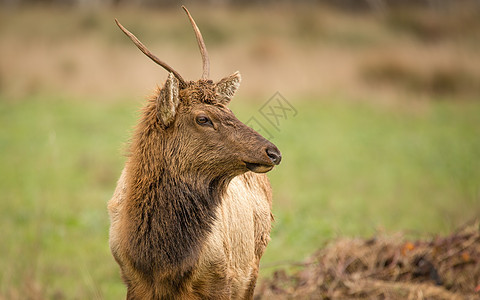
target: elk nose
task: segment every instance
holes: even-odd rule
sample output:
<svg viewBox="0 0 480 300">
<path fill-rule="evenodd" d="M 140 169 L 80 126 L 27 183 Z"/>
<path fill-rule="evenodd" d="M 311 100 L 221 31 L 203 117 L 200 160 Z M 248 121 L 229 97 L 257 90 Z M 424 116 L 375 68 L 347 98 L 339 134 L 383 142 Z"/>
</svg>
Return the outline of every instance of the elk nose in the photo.
<svg viewBox="0 0 480 300">
<path fill-rule="evenodd" d="M 266 151 L 267 155 L 271 160 L 273 164 L 278 165 L 282 159 L 280 151 L 274 146 L 273 145 L 269 147 L 267 147 Z"/>
</svg>

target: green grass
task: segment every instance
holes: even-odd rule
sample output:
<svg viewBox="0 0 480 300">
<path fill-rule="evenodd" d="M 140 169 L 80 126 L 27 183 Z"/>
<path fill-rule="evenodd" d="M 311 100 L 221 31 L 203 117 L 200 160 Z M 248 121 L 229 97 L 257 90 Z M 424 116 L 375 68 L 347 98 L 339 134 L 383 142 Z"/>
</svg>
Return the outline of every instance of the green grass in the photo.
<svg viewBox="0 0 480 300">
<path fill-rule="evenodd" d="M 282 122 L 272 139 L 283 153 L 283 163 L 270 173 L 274 191 L 274 211 L 276 219 L 271 241 L 263 260 L 263 275 L 268 273 L 277 262 L 301 260 L 325 243 L 327 239 L 339 236 L 369 236 L 379 227 L 389 231 L 405 230 L 422 235 L 446 232 L 479 213 L 480 205 L 480 103 L 431 102 L 419 113 L 410 108 L 390 108 L 363 103 L 354 103 L 337 99 L 329 101 L 290 99 L 299 115 Z M 0 97 L 0 186 L 2 193 L 0 204 L 0 226 L 3 232 L 0 247 L 0 298 L 21 299 L 37 297 L 51 299 L 116 299 L 124 297 L 125 290 L 119 278 L 118 269 L 108 249 L 108 218 L 106 206 L 124 163 L 124 148 L 137 116 L 140 101 L 101 101 L 38 96 L 13 102 Z M 261 120 L 257 110 L 262 104 L 234 100 L 233 109 L 244 122 L 253 115 Z"/>
<path fill-rule="evenodd" d="M 122 143 L 127 140 L 127 128 L 134 122 L 135 110 L 133 105 L 115 105 L 103 103 L 69 101 L 65 99 L 53 99 L 45 97 L 16 103 L 7 103 L 2 99 L 0 111 L 0 147 L 2 154 L 0 161 L 1 177 L 0 184 L 3 198 L 0 204 L 2 235 L 0 268 L 7 271 L 0 274 L 0 295 L 12 289 L 19 292 L 40 293 L 50 299 L 56 295 L 63 295 L 67 298 L 94 299 L 99 293 L 111 299 L 119 299 L 124 292 L 108 248 L 108 220 L 106 204 L 111 195 L 123 161 Z M 28 291 L 40 287 L 40 291 Z"/>
<path fill-rule="evenodd" d="M 386 232 L 403 231 L 413 236 L 445 233 L 477 215 L 480 209 L 480 103 L 433 102 L 419 112 L 413 108 L 401 107 L 390 108 L 363 103 L 346 103 L 338 98 L 327 102 L 312 98 L 312 101 L 293 102 L 298 112 L 297 116 L 283 121 L 275 135 L 274 141 L 282 152 L 283 160 L 281 165 L 269 174 L 274 188 L 274 210 L 276 221 L 272 234 L 272 239 L 262 261 L 264 274 L 268 274 L 271 266 L 276 266 L 280 263 L 300 260 L 312 253 L 331 238 L 341 236 L 368 236 L 383 228 Z M 248 113 L 240 118 L 246 122 Z"/>
</svg>

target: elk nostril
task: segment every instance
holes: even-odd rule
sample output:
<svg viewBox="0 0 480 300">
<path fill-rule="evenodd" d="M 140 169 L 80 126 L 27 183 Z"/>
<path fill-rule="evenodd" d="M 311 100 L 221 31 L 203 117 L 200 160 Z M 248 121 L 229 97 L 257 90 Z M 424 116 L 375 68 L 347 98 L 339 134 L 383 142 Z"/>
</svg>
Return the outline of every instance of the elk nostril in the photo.
<svg viewBox="0 0 480 300">
<path fill-rule="evenodd" d="M 274 148 L 267 148 L 266 151 L 267 155 L 271 160 L 273 164 L 277 165 L 280 163 L 282 156 L 281 158 L 281 154 L 278 149 Z"/>
</svg>

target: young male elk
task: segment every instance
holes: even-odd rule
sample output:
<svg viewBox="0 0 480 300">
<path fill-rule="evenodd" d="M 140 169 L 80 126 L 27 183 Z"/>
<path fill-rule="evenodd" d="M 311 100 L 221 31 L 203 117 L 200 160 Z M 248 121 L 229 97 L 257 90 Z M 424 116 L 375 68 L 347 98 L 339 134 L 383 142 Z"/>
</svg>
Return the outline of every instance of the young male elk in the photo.
<svg viewBox="0 0 480 300">
<path fill-rule="evenodd" d="M 123 279 L 127 286 L 127 299 L 252 299 L 257 277 L 260 259 L 268 242 L 272 219 L 271 210 L 271 187 L 265 173 L 281 162 L 281 155 L 277 147 L 237 119 L 227 106 L 239 86 L 241 77 L 238 72 L 226 77 L 215 83 L 209 79 L 209 60 L 202 36 L 187 9 L 183 7 L 194 29 L 202 56 L 203 64 L 203 77 L 197 81 L 185 81 L 176 71 L 153 55 L 137 38 L 116 21 L 121 30 L 132 39 L 139 49 L 169 72 L 166 82 L 148 102 L 133 135 L 129 156 L 113 196 L 108 205 L 111 222 L 110 233 L 110 248 L 115 259 L 120 266 Z"/>
</svg>

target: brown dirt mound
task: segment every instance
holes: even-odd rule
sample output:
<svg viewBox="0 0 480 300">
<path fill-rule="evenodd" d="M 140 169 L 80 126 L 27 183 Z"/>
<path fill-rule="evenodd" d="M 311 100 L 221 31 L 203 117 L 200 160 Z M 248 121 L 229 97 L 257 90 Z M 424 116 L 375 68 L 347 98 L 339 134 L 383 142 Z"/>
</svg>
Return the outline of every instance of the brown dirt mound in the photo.
<svg viewBox="0 0 480 300">
<path fill-rule="evenodd" d="M 448 236 L 424 240 L 410 241 L 401 235 L 375 237 L 371 239 L 339 239 L 330 243 L 302 264 L 301 270 L 288 276 L 284 270 L 277 270 L 272 277 L 263 281 L 257 289 L 256 299 L 480 299 L 480 220 L 473 220 Z"/>
</svg>

